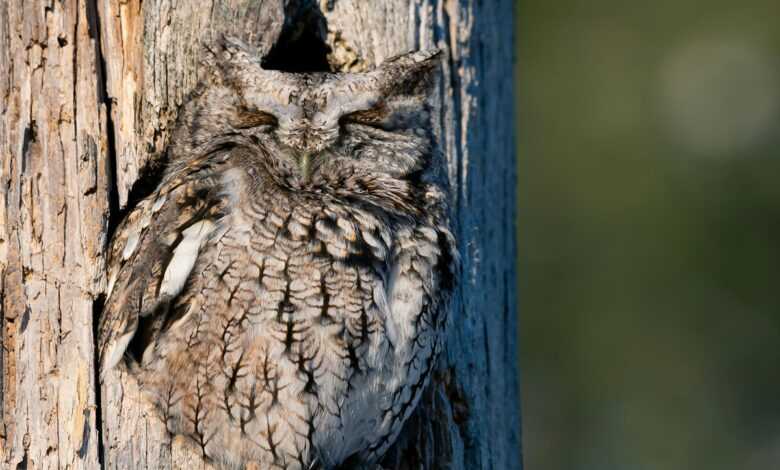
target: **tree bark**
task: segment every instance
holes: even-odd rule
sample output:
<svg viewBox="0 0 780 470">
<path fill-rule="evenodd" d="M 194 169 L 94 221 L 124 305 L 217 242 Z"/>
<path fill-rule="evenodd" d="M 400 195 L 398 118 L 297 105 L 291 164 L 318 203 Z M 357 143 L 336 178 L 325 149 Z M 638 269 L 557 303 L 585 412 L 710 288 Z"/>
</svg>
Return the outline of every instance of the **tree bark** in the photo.
<svg viewBox="0 0 780 470">
<path fill-rule="evenodd" d="M 48 2 L 38 1 L 0 2 L 0 80 L 2 157 L 0 179 L 0 290 L 2 318 L 3 417 L 0 441 L 3 465 L 13 468 L 98 468 L 98 444 L 93 327 L 93 302 L 104 288 L 103 266 L 108 222 L 109 196 L 107 118 L 99 83 L 100 71 L 96 16 L 88 4 L 74 0 Z"/>
<path fill-rule="evenodd" d="M 329 46 L 328 62 L 335 71 L 366 70 L 399 52 L 437 46 L 445 51 L 435 121 L 442 144 L 443 170 L 451 185 L 453 218 L 461 252 L 462 275 L 454 303 L 448 348 L 420 407 L 385 460 L 387 469 L 520 469 L 518 380 L 516 355 L 513 102 L 511 72 L 513 63 L 512 2 L 501 0 L 487 6 L 475 0 L 321 0 L 214 0 L 207 2 L 178 2 L 170 0 L 0 1 L 0 146 L 0 313 L 2 317 L 0 454 L 4 468 L 208 468 L 182 439 L 171 439 L 126 373 L 115 374 L 99 389 L 95 373 L 94 326 L 105 288 L 104 257 L 111 229 L 160 171 L 159 156 L 166 145 L 180 105 L 197 82 L 199 42 L 216 34 L 236 35 L 267 53 L 292 54 L 286 47 L 308 30 Z"/>
</svg>

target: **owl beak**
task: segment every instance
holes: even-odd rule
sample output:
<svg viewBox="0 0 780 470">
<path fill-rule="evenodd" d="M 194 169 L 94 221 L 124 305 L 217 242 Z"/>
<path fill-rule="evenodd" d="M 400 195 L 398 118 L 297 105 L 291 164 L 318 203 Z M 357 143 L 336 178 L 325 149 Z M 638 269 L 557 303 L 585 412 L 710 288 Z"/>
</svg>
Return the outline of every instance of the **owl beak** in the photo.
<svg viewBox="0 0 780 470">
<path fill-rule="evenodd" d="M 300 156 L 298 163 L 301 177 L 304 182 L 308 182 L 311 176 L 312 170 L 312 154 L 308 152 L 303 152 Z"/>
</svg>

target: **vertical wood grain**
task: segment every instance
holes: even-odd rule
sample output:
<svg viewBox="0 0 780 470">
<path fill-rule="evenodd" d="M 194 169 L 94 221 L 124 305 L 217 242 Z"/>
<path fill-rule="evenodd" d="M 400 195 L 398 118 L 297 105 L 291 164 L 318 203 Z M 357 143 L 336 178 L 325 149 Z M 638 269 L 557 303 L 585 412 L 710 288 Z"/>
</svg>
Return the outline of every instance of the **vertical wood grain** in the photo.
<svg viewBox="0 0 780 470">
<path fill-rule="evenodd" d="M 93 301 L 104 287 L 103 269 L 108 213 L 106 114 L 99 87 L 99 56 L 95 11 L 89 3 L 67 0 L 59 2 L 33 1 L 0 1 L 0 95 L 1 105 L 0 143 L 2 150 L 0 181 L 0 272 L 3 350 L 2 434 L 0 444 L 4 468 L 58 468 L 91 469 L 99 467 L 92 324 Z"/>
</svg>

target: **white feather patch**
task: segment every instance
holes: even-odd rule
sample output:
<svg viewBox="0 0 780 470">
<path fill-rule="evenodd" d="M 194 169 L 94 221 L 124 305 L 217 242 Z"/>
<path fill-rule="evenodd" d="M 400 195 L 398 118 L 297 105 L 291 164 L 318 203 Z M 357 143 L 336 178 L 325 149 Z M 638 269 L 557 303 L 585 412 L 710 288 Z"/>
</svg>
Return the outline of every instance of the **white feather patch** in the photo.
<svg viewBox="0 0 780 470">
<path fill-rule="evenodd" d="M 150 213 L 145 213 L 140 222 L 141 230 L 145 229 L 149 226 L 151 222 L 151 218 L 152 214 Z"/>
<path fill-rule="evenodd" d="M 130 341 L 135 334 L 135 330 L 125 334 L 117 340 L 114 344 L 109 346 L 104 359 L 103 368 L 101 372 L 101 376 L 105 377 L 106 372 L 114 367 L 115 367 L 122 357 Z"/>
<path fill-rule="evenodd" d="M 173 256 L 164 274 L 162 283 L 160 289 L 160 296 L 167 295 L 174 296 L 178 295 L 183 288 L 189 275 L 195 264 L 202 242 L 213 232 L 216 227 L 214 223 L 208 220 L 203 220 L 192 225 L 182 232 L 183 238 L 174 250 Z"/>
<path fill-rule="evenodd" d="M 125 246 L 122 253 L 122 259 L 127 260 L 132 254 L 136 248 L 138 244 L 140 237 L 140 230 L 135 230 L 128 235 Z"/>
<path fill-rule="evenodd" d="M 106 296 L 106 299 L 110 298 L 111 294 L 112 293 L 118 277 L 118 271 L 112 274 L 109 280 Z"/>
<path fill-rule="evenodd" d="M 161 196 L 156 199 L 156 200 L 150 210 L 154 213 L 158 212 L 160 210 L 166 199 L 166 197 L 165 196 Z"/>
</svg>

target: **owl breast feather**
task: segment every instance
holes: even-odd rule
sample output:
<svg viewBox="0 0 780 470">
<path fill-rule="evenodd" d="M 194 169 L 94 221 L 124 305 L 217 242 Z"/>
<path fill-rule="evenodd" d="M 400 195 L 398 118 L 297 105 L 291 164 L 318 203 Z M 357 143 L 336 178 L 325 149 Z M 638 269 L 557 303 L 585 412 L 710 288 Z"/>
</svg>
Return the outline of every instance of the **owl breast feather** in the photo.
<svg viewBox="0 0 780 470">
<path fill-rule="evenodd" d="M 159 294 L 172 297 L 167 319 L 143 354 L 140 378 L 173 433 L 188 436 L 211 458 L 263 462 L 285 462 L 288 468 L 306 468 L 317 460 L 328 467 L 350 459 L 369 462 L 377 459 L 394 440 L 403 422 L 411 413 L 429 376 L 439 349 L 443 323 L 436 274 L 442 253 L 442 238 L 436 227 L 391 219 L 366 207 L 316 203 L 277 191 L 265 191 L 250 199 L 235 189 L 222 192 L 232 200 L 233 209 L 219 218 L 197 221 L 182 231 L 163 276 Z"/>
</svg>

